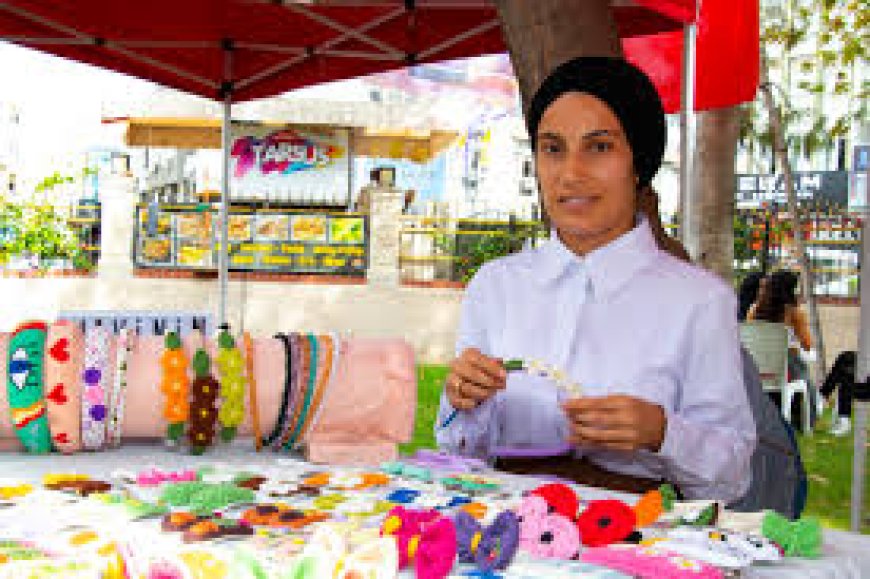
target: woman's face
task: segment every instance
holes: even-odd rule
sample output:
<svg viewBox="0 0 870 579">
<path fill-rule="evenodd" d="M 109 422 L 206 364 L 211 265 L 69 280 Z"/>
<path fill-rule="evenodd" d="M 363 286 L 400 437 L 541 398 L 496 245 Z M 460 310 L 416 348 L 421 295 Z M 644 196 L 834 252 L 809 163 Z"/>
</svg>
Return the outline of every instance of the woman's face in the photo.
<svg viewBox="0 0 870 579">
<path fill-rule="evenodd" d="M 566 93 L 551 104 L 542 117 L 537 134 L 536 168 L 541 188 L 544 207 L 564 242 L 574 251 L 583 254 L 602 246 L 632 229 L 635 222 L 637 178 L 634 171 L 631 149 L 617 117 L 603 101 L 584 93 Z"/>
</svg>

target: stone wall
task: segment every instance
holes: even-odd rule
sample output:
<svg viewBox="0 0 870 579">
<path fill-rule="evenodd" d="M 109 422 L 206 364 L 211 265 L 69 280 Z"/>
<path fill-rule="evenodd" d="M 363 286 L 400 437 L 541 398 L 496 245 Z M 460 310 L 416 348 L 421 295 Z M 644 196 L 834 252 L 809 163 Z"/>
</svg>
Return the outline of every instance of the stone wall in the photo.
<svg viewBox="0 0 870 579">
<path fill-rule="evenodd" d="M 400 336 L 414 346 L 422 362 L 445 362 L 452 356 L 462 291 L 453 289 L 404 287 L 379 287 L 372 285 L 331 285 L 272 282 L 247 282 L 231 281 L 228 290 L 228 318 L 234 328 L 240 328 L 243 316 L 245 328 L 258 334 L 271 335 L 279 331 L 341 332 L 361 336 Z M 177 311 L 216 312 L 218 304 L 218 280 L 123 278 L 110 279 L 100 276 L 95 278 L 0 278 L 0 330 L 9 331 L 17 324 L 26 319 L 55 319 L 60 311 L 80 310 Z"/>
<path fill-rule="evenodd" d="M 819 312 L 822 329 L 823 338 L 825 342 L 826 360 L 828 367 L 832 365 L 838 353 L 845 350 L 857 350 L 858 342 L 858 333 L 860 318 L 860 308 L 856 305 L 819 305 Z"/>
</svg>

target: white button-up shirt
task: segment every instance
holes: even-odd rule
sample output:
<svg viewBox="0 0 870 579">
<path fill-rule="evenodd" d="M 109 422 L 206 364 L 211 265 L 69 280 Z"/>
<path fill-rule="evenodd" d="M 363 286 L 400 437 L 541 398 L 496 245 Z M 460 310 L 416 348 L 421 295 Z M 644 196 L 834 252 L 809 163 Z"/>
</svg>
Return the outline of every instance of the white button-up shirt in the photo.
<svg viewBox="0 0 870 579">
<path fill-rule="evenodd" d="M 619 452 L 574 447 L 573 452 L 617 473 L 665 479 L 678 485 L 686 497 L 732 501 L 744 495 L 750 482 L 750 459 L 757 437 L 743 382 L 736 304 L 733 290 L 709 272 L 683 262 L 658 249 L 647 222 L 642 220 L 632 231 L 581 258 L 565 247 L 556 235 L 539 247 L 486 263 L 468 285 L 463 302 L 456 354 L 473 347 L 494 358 L 538 360 L 563 370 L 571 380 L 580 384 L 584 397 L 623 393 L 662 405 L 668 422 L 660 451 Z M 511 371 L 506 388 L 471 411 L 461 411 L 444 427 L 453 410 L 443 393 L 436 427 L 438 445 L 453 452 L 487 457 L 522 450 L 534 452 L 566 447 L 567 419 L 559 404 L 564 395 L 547 379 Z"/>
</svg>

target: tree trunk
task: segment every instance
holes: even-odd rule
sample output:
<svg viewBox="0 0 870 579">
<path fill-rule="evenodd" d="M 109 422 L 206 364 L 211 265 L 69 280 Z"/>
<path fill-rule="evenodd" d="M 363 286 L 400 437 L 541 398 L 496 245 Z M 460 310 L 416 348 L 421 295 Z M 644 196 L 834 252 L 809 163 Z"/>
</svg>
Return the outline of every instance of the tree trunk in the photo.
<svg viewBox="0 0 870 579">
<path fill-rule="evenodd" d="M 803 293 L 809 310 L 811 337 L 817 356 L 812 377 L 817 387 L 821 385 L 826 368 L 824 345 L 817 305 L 813 291 L 813 274 L 803 237 L 803 232 L 793 177 L 784 135 L 781 111 L 775 104 L 769 79 L 766 54 L 763 46 L 760 53 L 761 93 L 769 115 L 775 154 L 783 174 L 789 212 L 791 214 L 795 248 L 799 262 Z"/>
<path fill-rule="evenodd" d="M 696 149 L 694 153 L 694 173 L 692 179 L 692 188 L 694 196 L 694 214 L 688 217 L 695 220 L 693 230 L 699 232 L 698 247 L 695 263 L 714 272 L 728 282 L 733 278 L 734 236 L 733 218 L 735 205 L 734 194 L 735 173 L 734 162 L 739 133 L 741 110 L 738 106 L 697 113 Z"/>
<path fill-rule="evenodd" d="M 552 70 L 560 64 L 577 56 L 622 56 L 622 49 L 609 0 L 495 0 L 502 26 L 503 33 L 519 83 L 524 112 L 528 110 L 529 103 L 540 84 Z"/>
</svg>

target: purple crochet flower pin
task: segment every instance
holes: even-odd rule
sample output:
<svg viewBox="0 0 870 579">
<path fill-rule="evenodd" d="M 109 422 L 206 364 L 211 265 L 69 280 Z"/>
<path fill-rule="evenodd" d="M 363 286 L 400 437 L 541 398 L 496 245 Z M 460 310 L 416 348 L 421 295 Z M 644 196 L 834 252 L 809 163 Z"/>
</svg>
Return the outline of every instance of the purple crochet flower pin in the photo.
<svg viewBox="0 0 870 579">
<path fill-rule="evenodd" d="M 92 367 L 88 367 L 84 372 L 83 378 L 85 383 L 89 385 L 94 385 L 99 383 L 101 379 L 101 373 L 100 369 Z"/>
<path fill-rule="evenodd" d="M 519 522 L 515 513 L 511 511 L 504 511 L 499 514 L 491 525 L 485 528 L 467 512 L 459 511 L 454 518 L 458 547 L 459 562 L 475 564 L 480 570 L 487 572 L 506 569 L 512 561 L 517 551 L 519 544 Z"/>
<path fill-rule="evenodd" d="M 106 415 L 106 409 L 105 405 L 98 404 L 93 406 L 90 410 L 90 416 L 94 421 L 101 422 L 105 419 Z"/>
</svg>

